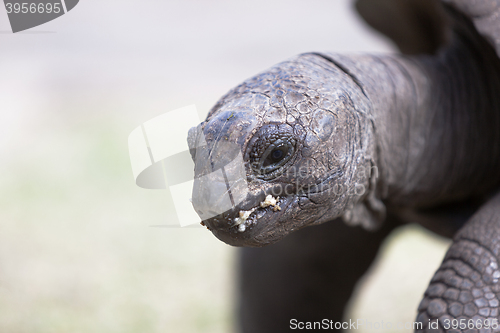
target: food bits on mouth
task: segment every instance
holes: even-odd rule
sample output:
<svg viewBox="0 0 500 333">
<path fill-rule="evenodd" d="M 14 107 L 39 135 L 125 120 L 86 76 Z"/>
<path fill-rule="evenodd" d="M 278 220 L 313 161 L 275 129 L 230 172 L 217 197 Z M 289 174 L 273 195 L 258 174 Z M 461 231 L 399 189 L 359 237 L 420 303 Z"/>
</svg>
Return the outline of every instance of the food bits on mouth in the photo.
<svg viewBox="0 0 500 333">
<path fill-rule="evenodd" d="M 282 210 L 281 209 L 281 208 L 278 204 L 279 196 L 275 198 L 271 195 L 267 195 L 264 201 L 260 203 L 260 207 L 262 208 L 266 208 L 267 207 L 272 206 L 274 212 Z"/>
<path fill-rule="evenodd" d="M 246 227 L 244 223 L 249 217 L 256 209 L 257 208 L 252 208 L 251 210 L 247 211 L 240 211 L 239 213 L 239 217 L 237 217 L 234 219 L 235 225 L 239 226 L 238 227 L 238 231 L 243 232 L 245 231 Z"/>
<path fill-rule="evenodd" d="M 243 233 L 246 229 L 245 221 L 250 217 L 250 215 L 259 207 L 255 207 L 247 211 L 240 211 L 239 213 L 239 217 L 234 218 L 234 225 L 238 227 L 238 231 Z M 272 195 L 267 195 L 264 201 L 260 203 L 260 208 L 265 208 L 271 206 L 274 212 L 281 210 L 281 208 L 278 204 L 279 197 L 274 198 Z"/>
</svg>

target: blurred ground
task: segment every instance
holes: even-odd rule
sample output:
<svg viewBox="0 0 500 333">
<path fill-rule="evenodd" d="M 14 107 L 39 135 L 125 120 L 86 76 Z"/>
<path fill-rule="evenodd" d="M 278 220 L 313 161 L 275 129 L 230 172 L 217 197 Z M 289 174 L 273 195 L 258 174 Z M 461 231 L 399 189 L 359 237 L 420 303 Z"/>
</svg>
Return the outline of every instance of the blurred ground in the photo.
<svg viewBox="0 0 500 333">
<path fill-rule="evenodd" d="M 364 27 L 352 12 L 348 1 L 200 1 L 102 1 L 82 0 L 71 12 L 56 20 L 23 33 L 11 34 L 4 7 L 0 10 L 0 332 L 14 333 L 103 332 L 231 332 L 235 250 L 217 240 L 204 229 L 155 228 L 150 226 L 166 223 L 165 192 L 140 189 L 134 185 L 127 149 L 127 135 L 141 123 L 167 111 L 194 103 L 202 115 L 224 93 L 239 82 L 293 55 L 307 51 L 368 52 L 388 52 L 391 46 Z M 446 244 L 412 228 L 395 236 L 385 249 L 383 258 L 362 286 L 349 317 L 396 320 L 413 320 L 419 298 L 445 251 Z"/>
</svg>

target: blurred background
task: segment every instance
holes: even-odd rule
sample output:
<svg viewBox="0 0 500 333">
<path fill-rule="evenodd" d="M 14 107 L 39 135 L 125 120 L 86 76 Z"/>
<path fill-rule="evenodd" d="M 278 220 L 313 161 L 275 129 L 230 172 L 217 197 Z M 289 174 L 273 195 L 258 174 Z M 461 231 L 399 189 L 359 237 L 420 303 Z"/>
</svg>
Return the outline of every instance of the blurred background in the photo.
<svg viewBox="0 0 500 333">
<path fill-rule="evenodd" d="M 154 226 L 168 223 L 167 194 L 161 190 L 145 190 L 135 186 L 128 155 L 127 136 L 135 127 L 159 114 L 195 103 L 202 118 L 222 94 L 245 79 L 296 54 L 310 51 L 359 52 L 395 52 L 390 43 L 367 28 L 354 13 L 349 0 L 279 1 L 186 0 L 182 1 L 82 0 L 71 12 L 51 22 L 24 32 L 12 35 L 4 6 L 0 10 L 0 332 L 13 333 L 104 332 L 108 333 L 149 332 L 234 332 L 235 267 L 237 250 L 219 241 L 203 228 L 160 228 Z M 360 285 L 347 317 L 379 321 L 413 321 L 422 294 L 445 252 L 448 242 L 429 235 L 417 227 L 407 227 L 391 237 L 383 248 L 377 264 Z"/>
</svg>

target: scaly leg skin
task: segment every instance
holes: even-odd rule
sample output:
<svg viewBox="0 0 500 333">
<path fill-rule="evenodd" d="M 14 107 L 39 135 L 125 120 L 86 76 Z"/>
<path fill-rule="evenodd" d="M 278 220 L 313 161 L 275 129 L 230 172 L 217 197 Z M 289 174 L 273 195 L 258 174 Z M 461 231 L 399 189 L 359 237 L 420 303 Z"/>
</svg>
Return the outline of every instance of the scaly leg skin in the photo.
<svg viewBox="0 0 500 333">
<path fill-rule="evenodd" d="M 423 329 L 416 332 L 495 332 L 500 331 L 499 314 L 500 286 L 500 271 L 499 267 L 500 255 L 500 192 L 485 204 L 466 224 L 457 234 L 440 267 L 435 274 L 419 307 L 417 321 L 423 323 Z"/>
<path fill-rule="evenodd" d="M 289 332 L 291 328 L 291 320 L 296 318 L 297 322 L 320 321 L 326 319 L 341 322 L 345 307 L 358 280 L 368 269 L 385 237 L 394 229 L 397 223 L 388 221 L 376 232 L 369 232 L 359 227 L 349 227 L 338 219 L 318 226 L 305 228 L 291 234 L 278 243 L 261 248 L 243 248 L 241 252 L 239 308 L 238 316 L 241 332 L 246 333 L 272 333 Z"/>
</svg>

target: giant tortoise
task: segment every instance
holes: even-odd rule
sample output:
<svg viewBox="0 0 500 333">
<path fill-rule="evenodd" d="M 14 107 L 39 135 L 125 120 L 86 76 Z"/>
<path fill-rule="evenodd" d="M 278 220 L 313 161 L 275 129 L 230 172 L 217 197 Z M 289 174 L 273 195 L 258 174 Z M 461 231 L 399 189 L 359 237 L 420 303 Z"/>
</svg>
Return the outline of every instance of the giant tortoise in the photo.
<svg viewBox="0 0 500 333">
<path fill-rule="evenodd" d="M 292 329 L 291 319 L 301 322 L 319 322 L 326 318 L 341 323 L 345 306 L 358 279 L 366 272 L 385 237 L 397 226 L 408 223 L 418 223 L 440 235 L 452 238 L 453 242 L 420 303 L 416 321 L 423 324 L 416 331 L 500 331 L 500 195 L 496 194 L 500 185 L 500 0 L 359 0 L 355 6 L 367 23 L 392 39 L 402 52 L 395 55 L 345 55 L 325 53 L 305 53 L 285 61 L 235 87 L 219 100 L 202 123 L 190 131 L 188 139 L 195 164 L 193 203 L 205 226 L 219 239 L 231 245 L 247 247 L 241 251 L 238 319 L 243 333 L 283 332 Z M 230 197 L 231 207 L 221 210 L 222 195 Z M 224 177 L 210 177 L 221 169 Z"/>
</svg>

